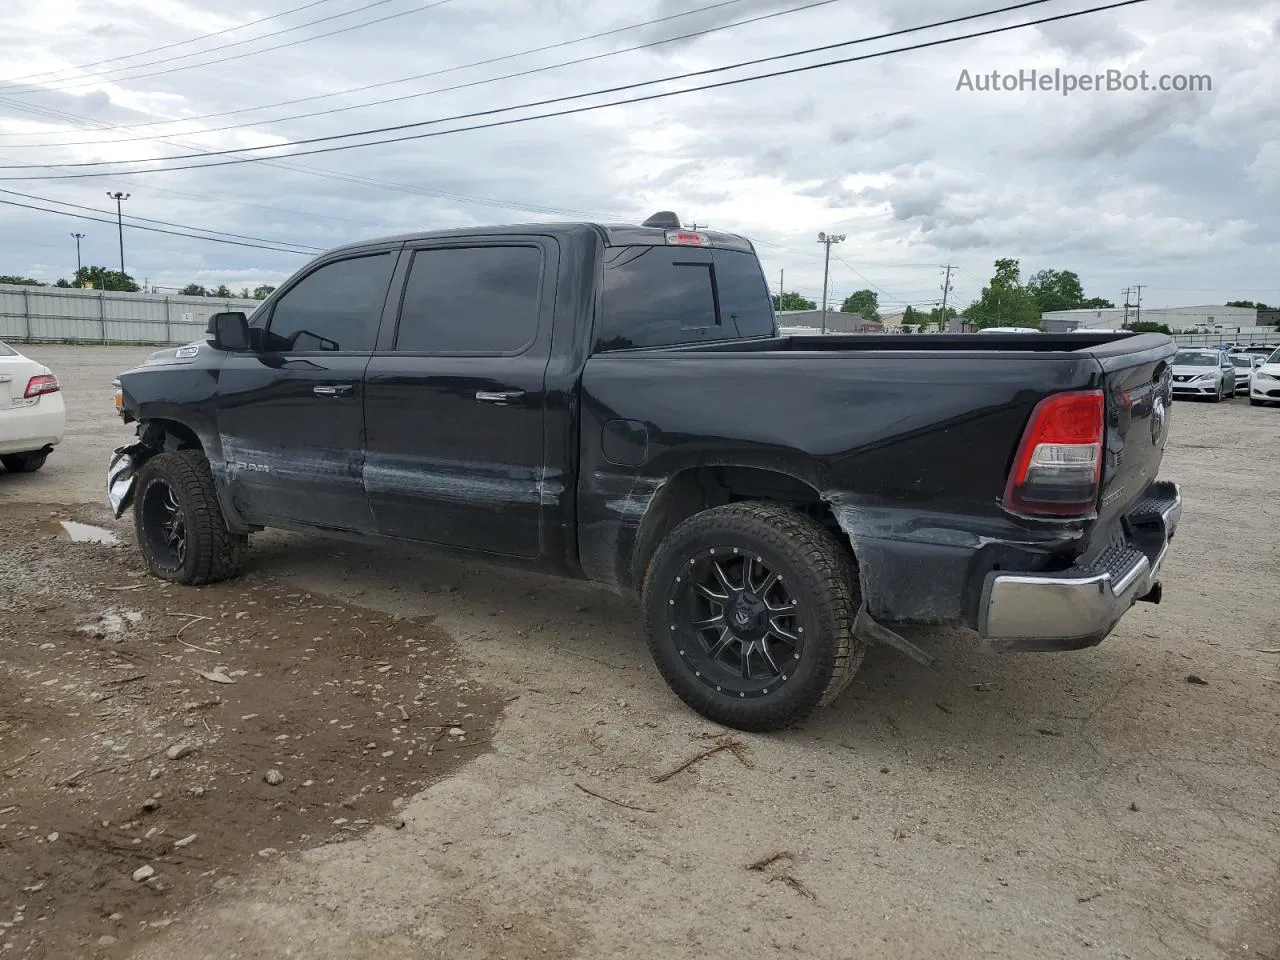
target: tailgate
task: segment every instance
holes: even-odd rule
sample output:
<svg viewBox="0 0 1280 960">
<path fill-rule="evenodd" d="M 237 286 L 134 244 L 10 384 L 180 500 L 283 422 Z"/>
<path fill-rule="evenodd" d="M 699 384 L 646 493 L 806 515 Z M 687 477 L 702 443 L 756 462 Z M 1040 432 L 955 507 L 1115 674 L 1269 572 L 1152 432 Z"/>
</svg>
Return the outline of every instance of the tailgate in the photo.
<svg viewBox="0 0 1280 960">
<path fill-rule="evenodd" d="M 1106 409 L 1106 425 L 1099 508 L 1099 528 L 1106 529 L 1144 495 L 1149 484 L 1157 478 L 1168 436 L 1172 396 L 1171 360 L 1177 351 L 1177 345 L 1163 335 L 1132 337 L 1091 350 L 1102 367 Z"/>
</svg>

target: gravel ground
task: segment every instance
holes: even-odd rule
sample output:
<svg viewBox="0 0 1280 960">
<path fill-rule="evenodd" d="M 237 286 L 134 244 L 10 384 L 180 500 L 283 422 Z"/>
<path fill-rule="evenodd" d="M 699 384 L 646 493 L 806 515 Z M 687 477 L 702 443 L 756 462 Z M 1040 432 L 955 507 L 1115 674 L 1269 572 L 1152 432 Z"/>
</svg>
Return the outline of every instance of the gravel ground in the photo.
<svg viewBox="0 0 1280 960">
<path fill-rule="evenodd" d="M 579 584 L 484 568 L 431 554 L 379 551 L 273 532 L 256 537 L 244 579 L 204 591 L 162 587 L 142 576 L 128 520 L 111 521 L 101 491 L 108 450 L 128 436 L 110 412 L 110 378 L 146 350 L 31 347 L 64 381 L 71 419 L 68 439 L 39 474 L 0 480 L 0 955 L 225 958 L 741 957 L 1280 958 L 1280 602 L 1276 585 L 1280 409 L 1177 402 L 1164 475 L 1184 484 L 1185 516 L 1164 575 L 1165 602 L 1135 607 L 1103 646 L 1073 654 L 992 655 L 962 631 L 913 629 L 909 637 L 942 657 L 936 672 L 877 649 L 843 698 L 800 732 L 770 736 L 728 734 L 689 712 L 667 691 L 648 659 L 634 602 Z M 60 518 L 99 524 L 120 535 L 118 547 L 69 542 L 55 533 Z M 171 761 L 165 750 L 195 738 L 198 751 Z"/>
</svg>

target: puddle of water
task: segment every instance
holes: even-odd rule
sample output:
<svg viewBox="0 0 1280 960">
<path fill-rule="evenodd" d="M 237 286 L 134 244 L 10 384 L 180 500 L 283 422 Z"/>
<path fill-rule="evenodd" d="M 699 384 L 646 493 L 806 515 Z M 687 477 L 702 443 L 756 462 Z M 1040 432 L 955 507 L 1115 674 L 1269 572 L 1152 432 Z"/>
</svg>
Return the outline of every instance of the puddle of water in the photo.
<svg viewBox="0 0 1280 960">
<path fill-rule="evenodd" d="M 105 528 L 68 520 L 50 520 L 40 524 L 41 528 L 46 532 L 72 542 L 115 546 L 119 544 L 119 538 L 111 531 Z"/>
</svg>

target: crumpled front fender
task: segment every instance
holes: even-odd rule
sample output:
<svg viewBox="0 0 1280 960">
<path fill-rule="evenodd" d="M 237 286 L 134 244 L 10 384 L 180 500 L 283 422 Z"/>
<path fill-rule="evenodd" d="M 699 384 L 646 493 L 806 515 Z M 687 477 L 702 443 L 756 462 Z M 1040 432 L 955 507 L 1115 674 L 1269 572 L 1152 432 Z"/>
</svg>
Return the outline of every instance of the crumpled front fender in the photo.
<svg viewBox="0 0 1280 960">
<path fill-rule="evenodd" d="M 115 517 L 119 518 L 132 502 L 137 470 L 146 459 L 150 448 L 140 441 L 116 448 L 109 463 L 107 482 L 107 495 Z"/>
</svg>

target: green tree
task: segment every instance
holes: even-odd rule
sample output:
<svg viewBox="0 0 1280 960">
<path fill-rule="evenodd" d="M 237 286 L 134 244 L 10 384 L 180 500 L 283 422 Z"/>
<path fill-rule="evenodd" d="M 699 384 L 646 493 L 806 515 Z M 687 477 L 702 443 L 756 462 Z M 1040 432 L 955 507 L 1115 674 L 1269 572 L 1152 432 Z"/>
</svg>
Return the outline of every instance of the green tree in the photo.
<svg viewBox="0 0 1280 960">
<path fill-rule="evenodd" d="M 902 322 L 903 326 L 921 323 L 920 314 L 913 306 L 908 305 L 903 312 Z"/>
<path fill-rule="evenodd" d="M 179 294 L 185 296 L 208 296 L 209 292 L 204 286 L 193 283 L 187 285 L 179 291 Z"/>
<path fill-rule="evenodd" d="M 779 298 L 776 294 L 772 298 L 775 310 L 815 310 L 817 306 L 814 301 L 809 300 L 794 292 L 784 292 L 781 296 L 781 305 L 779 305 Z M 255 299 L 262 299 L 276 288 L 264 286 L 255 290 Z M 259 290 L 267 292 L 261 297 L 257 296 Z"/>
<path fill-rule="evenodd" d="M 862 289 L 854 292 L 847 297 L 840 308 L 841 312 L 857 314 L 868 320 L 876 321 L 880 319 L 878 308 L 878 293 L 868 289 Z"/>
<path fill-rule="evenodd" d="M 1259 310 L 1270 310 L 1275 308 L 1271 307 L 1264 303 L 1244 300 L 1228 301 L 1224 306 L 1232 307 L 1251 308 Z"/>
<path fill-rule="evenodd" d="M 235 296 L 230 289 L 224 284 L 220 284 L 214 291 L 210 292 L 209 296 L 226 299 Z"/>
<path fill-rule="evenodd" d="M 72 288 L 73 284 L 65 278 L 59 278 L 54 285 L 55 287 L 60 288 Z"/>
<path fill-rule="evenodd" d="M 1153 332 L 1171 335 L 1172 331 L 1166 324 L 1149 321 L 1142 321 L 1138 322 L 1132 322 L 1126 325 L 1126 329 L 1135 332 Z"/>
<path fill-rule="evenodd" d="M 0 284 L 5 284 L 31 286 L 45 286 L 46 284 L 30 278 L 8 275 L 0 275 Z"/>
<path fill-rule="evenodd" d="M 1034 298 L 1042 312 L 1078 309 L 1101 309 L 1114 307 L 1114 303 L 1102 298 L 1086 298 L 1079 277 L 1075 272 L 1046 269 L 1033 274 L 1026 282 L 1025 289 Z"/>
<path fill-rule="evenodd" d="M 77 271 L 75 278 L 77 285 L 105 291 L 132 292 L 139 292 L 139 286 L 130 275 L 99 266 L 83 267 Z"/>
<path fill-rule="evenodd" d="M 1037 303 L 1042 312 L 1076 309 L 1085 300 L 1083 287 L 1077 274 L 1072 271 L 1061 271 L 1050 269 L 1041 270 L 1029 277 L 1025 285 L 1026 291 Z"/>
<path fill-rule="evenodd" d="M 965 310 L 966 317 L 978 328 L 1005 326 L 1039 327 L 1041 310 L 1037 301 L 1021 283 L 1019 260 L 1011 258 L 1003 258 L 995 261 L 995 272 L 991 280 L 982 290 L 981 296 Z"/>
<path fill-rule="evenodd" d="M 950 307 L 942 308 L 936 307 L 929 311 L 929 323 L 936 326 L 941 331 L 946 329 L 949 321 L 957 316 L 957 309 Z"/>
</svg>

